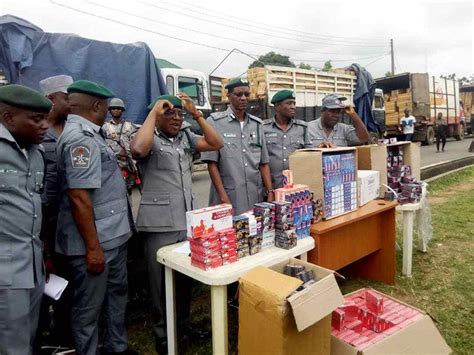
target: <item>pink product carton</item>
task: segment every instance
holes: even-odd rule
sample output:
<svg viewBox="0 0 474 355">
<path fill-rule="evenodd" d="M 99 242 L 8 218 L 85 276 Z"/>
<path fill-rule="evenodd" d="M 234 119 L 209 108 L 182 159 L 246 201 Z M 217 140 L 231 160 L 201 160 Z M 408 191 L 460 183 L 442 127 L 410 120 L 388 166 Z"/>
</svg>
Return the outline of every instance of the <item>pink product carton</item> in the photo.
<svg viewBox="0 0 474 355">
<path fill-rule="evenodd" d="M 368 290 L 366 291 L 365 292 L 366 303 L 367 309 L 368 309 L 376 315 L 378 315 L 382 314 L 384 309 L 383 304 L 383 296 L 382 296 L 375 292 Z"/>
<path fill-rule="evenodd" d="M 187 236 L 189 238 L 199 238 L 209 233 L 228 229 L 233 227 L 232 217 L 233 213 L 232 206 L 229 204 L 222 204 L 214 206 L 190 211 L 186 212 Z"/>
</svg>

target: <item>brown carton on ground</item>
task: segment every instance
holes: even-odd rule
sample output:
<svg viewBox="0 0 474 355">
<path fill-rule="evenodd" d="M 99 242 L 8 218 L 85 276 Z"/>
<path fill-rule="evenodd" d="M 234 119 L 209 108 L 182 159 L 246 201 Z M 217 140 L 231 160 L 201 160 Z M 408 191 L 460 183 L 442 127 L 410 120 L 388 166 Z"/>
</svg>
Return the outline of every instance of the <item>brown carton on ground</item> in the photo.
<svg viewBox="0 0 474 355">
<path fill-rule="evenodd" d="M 331 340 L 331 355 L 384 355 L 388 354 L 421 355 L 451 354 L 452 351 L 444 339 L 441 335 L 430 317 L 423 311 L 385 294 L 379 291 L 375 291 L 383 296 L 416 310 L 425 315 L 420 319 L 363 350 L 358 350 L 351 345 L 333 336 Z M 358 290 L 346 295 L 347 296 L 362 291 Z"/>
<path fill-rule="evenodd" d="M 333 271 L 296 259 L 290 259 L 271 268 L 258 267 L 239 279 L 240 286 L 239 297 L 239 330 L 238 349 L 239 353 L 244 355 L 251 354 L 287 355 L 294 354 L 329 354 L 331 338 L 331 312 L 343 303 L 343 298 L 335 279 Z M 316 283 L 299 292 L 291 294 L 302 284 L 301 280 L 283 274 L 283 268 L 288 262 L 302 264 L 313 271 L 317 279 Z"/>
</svg>

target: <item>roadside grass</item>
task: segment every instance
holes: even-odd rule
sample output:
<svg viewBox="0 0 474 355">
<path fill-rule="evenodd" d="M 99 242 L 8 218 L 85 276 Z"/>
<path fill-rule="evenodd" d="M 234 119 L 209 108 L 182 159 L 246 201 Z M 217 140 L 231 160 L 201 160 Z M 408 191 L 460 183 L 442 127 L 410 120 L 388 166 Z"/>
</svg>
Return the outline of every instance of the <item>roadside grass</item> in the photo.
<svg viewBox="0 0 474 355">
<path fill-rule="evenodd" d="M 397 250 L 397 276 L 395 287 L 371 281 L 359 279 L 348 279 L 340 282 L 341 291 L 345 294 L 363 287 L 372 287 L 425 311 L 433 318 L 439 330 L 455 354 L 474 354 L 474 183 L 474 166 L 432 181 L 429 186 L 432 215 L 433 237 L 429 244 L 427 253 L 420 252 L 413 248 L 413 267 L 412 278 L 401 276 L 402 262 L 402 252 Z M 131 347 L 143 354 L 155 354 L 149 311 L 152 302 L 142 292 L 131 301 L 128 324 Z M 191 318 L 209 330 L 211 326 L 210 313 L 210 294 L 208 286 L 195 286 Z M 178 328 L 178 343 L 180 354 L 212 354 L 211 339 L 193 339 L 182 334 Z M 236 353 L 238 322 L 236 309 L 229 308 L 229 338 L 231 353 Z M 397 243 L 402 246 L 401 218 L 397 222 Z M 416 245 L 417 237 L 416 230 L 414 238 Z"/>
</svg>

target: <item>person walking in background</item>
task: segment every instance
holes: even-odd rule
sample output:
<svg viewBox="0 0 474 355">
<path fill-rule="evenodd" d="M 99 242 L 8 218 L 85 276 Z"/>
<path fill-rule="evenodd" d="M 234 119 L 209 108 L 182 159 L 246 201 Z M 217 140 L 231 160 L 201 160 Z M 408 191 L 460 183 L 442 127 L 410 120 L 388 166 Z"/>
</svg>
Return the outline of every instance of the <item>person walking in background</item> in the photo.
<svg viewBox="0 0 474 355">
<path fill-rule="evenodd" d="M 438 154 L 440 151 L 440 142 L 442 142 L 442 152 L 446 151 L 445 150 L 446 138 L 447 121 L 443 118 L 443 113 L 439 112 L 435 123 L 436 145 Z"/>
<path fill-rule="evenodd" d="M 405 108 L 404 112 L 405 116 L 400 120 L 400 124 L 402 131 L 404 135 L 404 140 L 407 141 L 412 141 L 413 136 L 415 127 L 416 120 L 415 117 L 410 114 L 410 110 Z"/>
</svg>

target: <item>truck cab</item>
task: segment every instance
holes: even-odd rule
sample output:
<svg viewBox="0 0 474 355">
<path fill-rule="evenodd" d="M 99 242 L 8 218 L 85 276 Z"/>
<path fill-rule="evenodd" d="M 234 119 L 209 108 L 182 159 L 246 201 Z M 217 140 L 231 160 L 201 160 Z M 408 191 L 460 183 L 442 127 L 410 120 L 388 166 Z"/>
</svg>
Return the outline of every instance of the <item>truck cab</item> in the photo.
<svg viewBox="0 0 474 355">
<path fill-rule="evenodd" d="M 169 94 L 176 95 L 178 92 L 182 92 L 188 95 L 194 102 L 197 109 L 202 111 L 205 117 L 208 116 L 211 111 L 211 105 L 209 97 L 209 91 L 207 79 L 203 72 L 188 69 L 176 68 L 160 68 L 161 73 L 164 80 Z M 191 124 L 193 132 L 200 133 L 200 127 L 191 116 L 186 113 L 184 119 Z"/>
</svg>

